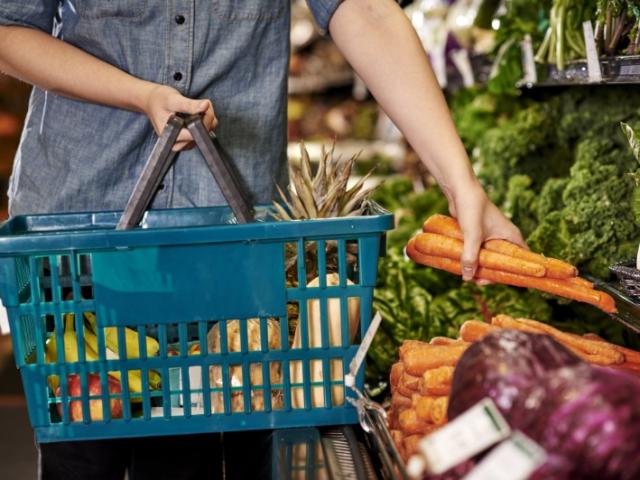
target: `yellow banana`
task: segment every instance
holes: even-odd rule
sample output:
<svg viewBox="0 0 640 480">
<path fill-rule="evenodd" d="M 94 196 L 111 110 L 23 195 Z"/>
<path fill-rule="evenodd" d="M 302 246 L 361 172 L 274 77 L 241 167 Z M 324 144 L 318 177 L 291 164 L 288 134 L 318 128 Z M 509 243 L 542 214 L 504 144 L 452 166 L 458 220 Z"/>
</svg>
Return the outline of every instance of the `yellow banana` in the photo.
<svg viewBox="0 0 640 480">
<path fill-rule="evenodd" d="M 96 335 L 87 329 L 85 329 L 85 348 L 87 360 L 99 360 L 98 351 L 98 343 Z M 129 390 L 134 393 L 142 393 L 142 379 L 140 370 L 128 370 L 128 376 Z M 152 370 L 149 370 L 149 386 L 153 389 L 157 389 L 160 387 L 161 377 L 158 373 Z M 121 381 L 121 373 L 118 371 L 109 371 L 108 374 Z"/>
<path fill-rule="evenodd" d="M 78 362 L 78 341 L 74 327 L 74 314 L 67 314 L 63 316 L 64 326 L 64 332 L 63 336 L 64 350 L 64 362 L 69 363 Z M 47 363 L 58 363 L 58 348 L 56 335 L 54 331 L 47 341 L 45 347 L 45 359 Z M 59 376 L 55 375 L 48 376 L 49 386 L 55 391 L 59 384 Z"/>
<path fill-rule="evenodd" d="M 140 354 L 139 345 L 139 335 L 135 330 L 125 327 L 126 358 L 139 358 Z M 119 348 L 117 327 L 104 327 L 105 341 L 107 348 L 116 354 L 120 354 Z M 147 356 L 150 357 L 157 355 L 159 351 L 159 342 L 152 337 L 146 336 L 146 342 Z M 97 331 L 97 321 L 94 313 L 90 312 L 84 312 L 84 317 L 95 334 Z"/>
</svg>

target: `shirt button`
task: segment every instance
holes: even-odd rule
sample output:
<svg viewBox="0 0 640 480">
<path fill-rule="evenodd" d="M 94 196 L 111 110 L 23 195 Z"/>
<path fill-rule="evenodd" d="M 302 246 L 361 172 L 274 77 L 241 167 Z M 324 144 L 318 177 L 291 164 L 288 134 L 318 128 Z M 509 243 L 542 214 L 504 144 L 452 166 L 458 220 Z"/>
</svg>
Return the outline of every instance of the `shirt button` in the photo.
<svg viewBox="0 0 640 480">
<path fill-rule="evenodd" d="M 185 20 L 185 17 L 182 15 L 176 15 L 175 18 L 175 22 L 180 25 L 184 24 Z"/>
<path fill-rule="evenodd" d="M 180 72 L 175 72 L 173 76 L 174 80 L 179 82 L 180 81 L 182 80 L 183 76 L 184 75 Z"/>
</svg>

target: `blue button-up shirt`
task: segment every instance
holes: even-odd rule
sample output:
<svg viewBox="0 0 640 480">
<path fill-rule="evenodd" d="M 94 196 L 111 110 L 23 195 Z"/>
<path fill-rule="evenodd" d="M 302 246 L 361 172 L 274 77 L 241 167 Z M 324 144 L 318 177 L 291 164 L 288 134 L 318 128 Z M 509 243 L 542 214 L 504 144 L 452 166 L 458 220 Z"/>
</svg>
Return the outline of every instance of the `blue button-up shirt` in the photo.
<svg viewBox="0 0 640 480">
<path fill-rule="evenodd" d="M 268 202 L 273 198 L 275 184 L 286 179 L 286 102 L 289 47 L 290 0 L 1 0 L 0 24 L 33 27 L 47 32 L 139 78 L 173 86 L 187 97 L 212 99 L 219 123 L 216 133 L 222 146 L 233 160 L 252 194 L 254 203 Z M 22 137 L 15 161 L 9 189 L 10 214 L 114 210 L 123 209 L 156 138 L 150 121 L 142 114 L 69 99 L 34 88 Z M 196 149 L 179 154 L 174 166 L 167 175 L 153 203 L 154 208 L 219 205 L 225 201 L 200 155 Z M 341 0 L 307 0 L 320 28 L 326 30 L 330 19 Z"/>
</svg>

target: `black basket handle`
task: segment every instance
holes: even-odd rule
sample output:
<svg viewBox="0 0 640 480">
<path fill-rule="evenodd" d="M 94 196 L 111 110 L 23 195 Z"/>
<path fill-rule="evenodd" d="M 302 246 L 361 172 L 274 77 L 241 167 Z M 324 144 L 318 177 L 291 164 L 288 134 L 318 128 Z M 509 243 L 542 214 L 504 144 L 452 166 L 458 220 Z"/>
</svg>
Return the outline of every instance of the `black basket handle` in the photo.
<svg viewBox="0 0 640 480">
<path fill-rule="evenodd" d="M 162 133 L 158 139 L 146 163 L 130 197 L 116 229 L 121 230 L 131 229 L 139 224 L 161 182 L 168 171 L 177 153 L 172 150 L 181 130 L 186 127 L 190 132 L 207 165 L 225 198 L 235 215 L 238 223 L 248 223 L 254 221 L 254 211 L 246 193 L 231 162 L 225 157 L 220 155 L 215 136 L 207 131 L 200 115 L 185 116 L 181 114 L 177 114 L 170 117 Z"/>
</svg>

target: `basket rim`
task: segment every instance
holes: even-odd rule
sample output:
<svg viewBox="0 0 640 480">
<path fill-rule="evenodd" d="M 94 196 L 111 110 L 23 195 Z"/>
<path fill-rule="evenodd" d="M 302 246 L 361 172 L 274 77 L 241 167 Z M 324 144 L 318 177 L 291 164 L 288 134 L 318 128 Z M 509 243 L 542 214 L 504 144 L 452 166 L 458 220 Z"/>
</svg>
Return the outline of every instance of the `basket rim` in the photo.
<svg viewBox="0 0 640 480">
<path fill-rule="evenodd" d="M 120 211 L 25 215 L 13 217 L 0 225 L 0 257 L 35 254 L 50 252 L 103 249 L 240 242 L 293 241 L 303 237 L 311 237 L 319 239 L 356 239 L 362 236 L 383 233 L 394 228 L 393 214 L 372 202 L 371 214 L 355 217 L 341 217 L 305 220 L 279 221 L 268 218 L 274 207 L 267 205 L 256 206 L 256 215 L 260 221 L 248 224 L 236 224 L 229 206 L 149 210 L 139 228 L 116 232 L 115 227 L 121 215 Z"/>
</svg>

